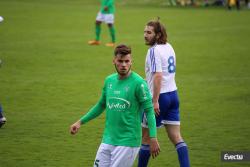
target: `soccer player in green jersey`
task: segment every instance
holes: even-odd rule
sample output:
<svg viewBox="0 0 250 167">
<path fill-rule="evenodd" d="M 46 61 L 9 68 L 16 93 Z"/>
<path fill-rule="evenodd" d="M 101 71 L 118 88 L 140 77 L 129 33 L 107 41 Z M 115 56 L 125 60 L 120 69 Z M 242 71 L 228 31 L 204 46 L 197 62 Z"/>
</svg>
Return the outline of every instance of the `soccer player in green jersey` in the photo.
<svg viewBox="0 0 250 167">
<path fill-rule="evenodd" d="M 100 115 L 106 109 L 106 121 L 102 141 L 96 155 L 94 166 L 105 167 L 131 167 L 138 153 L 140 146 L 142 137 L 141 124 L 143 110 L 145 111 L 148 122 L 150 141 L 150 147 L 152 156 L 155 157 L 159 154 L 160 150 L 156 135 L 156 126 L 154 112 L 152 102 L 152 98 L 146 83 L 143 78 L 136 73 L 131 71 L 132 60 L 130 47 L 123 45 L 118 45 L 115 49 L 113 63 L 117 72 L 108 76 L 105 80 L 103 89 L 102 90 L 102 94 L 99 100 L 89 111 L 70 127 L 71 134 L 76 134 L 81 126 L 83 124 L 84 124 Z"/>
<path fill-rule="evenodd" d="M 114 47 L 115 45 L 115 36 L 114 19 L 114 15 L 115 9 L 114 4 L 114 0 L 102 0 L 101 3 L 101 8 L 97 15 L 96 19 L 95 28 L 95 32 L 96 36 L 95 40 L 92 40 L 87 43 L 90 45 L 100 45 L 100 41 L 101 27 L 101 23 L 104 22 L 108 25 L 109 30 L 111 38 L 111 42 L 106 44 L 106 46 L 110 47 Z"/>
</svg>

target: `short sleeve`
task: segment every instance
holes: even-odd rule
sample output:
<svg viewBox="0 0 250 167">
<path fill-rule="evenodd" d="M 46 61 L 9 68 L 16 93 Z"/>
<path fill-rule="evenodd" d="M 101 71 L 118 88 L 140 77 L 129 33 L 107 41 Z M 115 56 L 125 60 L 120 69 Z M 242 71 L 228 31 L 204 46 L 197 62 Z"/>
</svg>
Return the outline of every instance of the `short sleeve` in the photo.
<svg viewBox="0 0 250 167">
<path fill-rule="evenodd" d="M 150 49 L 149 52 L 150 69 L 150 72 L 154 73 L 157 72 L 162 72 L 162 65 L 160 53 L 157 49 L 157 48 L 154 47 Z"/>
<path fill-rule="evenodd" d="M 152 107 L 152 98 L 149 91 L 148 87 L 145 81 L 143 80 L 137 84 L 136 91 L 136 96 L 143 109 L 144 109 Z"/>
</svg>

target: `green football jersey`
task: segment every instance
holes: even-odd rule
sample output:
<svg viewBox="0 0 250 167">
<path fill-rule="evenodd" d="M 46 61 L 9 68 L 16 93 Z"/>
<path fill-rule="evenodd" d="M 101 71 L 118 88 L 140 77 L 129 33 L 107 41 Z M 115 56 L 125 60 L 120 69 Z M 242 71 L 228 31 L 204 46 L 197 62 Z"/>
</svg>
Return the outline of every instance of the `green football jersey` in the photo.
<svg viewBox="0 0 250 167">
<path fill-rule="evenodd" d="M 131 72 L 130 76 L 124 79 L 120 80 L 118 74 L 113 74 L 107 77 L 105 81 L 101 97 L 98 103 L 85 115 L 81 118 L 81 122 L 85 123 L 99 115 L 106 109 L 106 119 L 104 132 L 102 142 L 108 144 L 122 146 L 139 147 L 141 143 L 141 138 L 142 134 L 141 129 L 142 111 L 145 109 L 148 122 L 150 137 L 156 137 L 156 131 L 155 118 L 152 103 L 152 99 L 147 86 L 146 82 L 139 75 L 134 72 Z"/>
<path fill-rule="evenodd" d="M 101 0 L 101 11 L 100 9 L 101 13 L 106 14 L 113 14 L 115 12 L 114 1 L 115 0 Z M 103 9 L 106 7 L 108 7 L 108 10 L 106 11 Z"/>
</svg>

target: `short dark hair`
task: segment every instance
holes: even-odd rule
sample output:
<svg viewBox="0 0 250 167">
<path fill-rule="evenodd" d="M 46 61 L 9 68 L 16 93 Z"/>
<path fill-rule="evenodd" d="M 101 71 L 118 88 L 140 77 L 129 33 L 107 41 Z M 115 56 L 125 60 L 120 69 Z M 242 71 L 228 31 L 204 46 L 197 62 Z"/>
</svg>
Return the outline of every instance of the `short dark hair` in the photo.
<svg viewBox="0 0 250 167">
<path fill-rule="evenodd" d="M 127 54 L 131 54 L 131 47 L 128 46 L 124 44 L 120 44 L 118 45 L 117 45 L 114 51 L 114 56 L 117 56 L 119 54 L 123 56 L 126 56 Z"/>
<path fill-rule="evenodd" d="M 157 20 L 152 20 L 150 21 L 145 25 L 153 27 L 154 29 L 155 34 L 158 35 L 158 38 L 156 38 L 156 43 L 159 44 L 166 44 L 167 40 L 167 33 L 165 28 L 163 24 L 159 21 L 159 16 Z"/>
</svg>

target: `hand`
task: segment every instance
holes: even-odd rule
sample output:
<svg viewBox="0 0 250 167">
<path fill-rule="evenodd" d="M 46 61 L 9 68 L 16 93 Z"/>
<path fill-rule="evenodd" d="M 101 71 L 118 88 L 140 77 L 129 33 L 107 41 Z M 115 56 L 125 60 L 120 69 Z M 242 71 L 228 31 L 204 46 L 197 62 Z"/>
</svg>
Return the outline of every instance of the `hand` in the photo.
<svg viewBox="0 0 250 167">
<path fill-rule="evenodd" d="M 160 152 L 160 148 L 157 138 L 151 138 L 150 141 L 150 151 L 153 158 L 157 157 L 158 156 Z"/>
<path fill-rule="evenodd" d="M 154 110 L 156 115 L 159 116 L 160 114 L 159 104 L 157 100 L 156 102 L 153 102 L 153 104 Z"/>
<path fill-rule="evenodd" d="M 73 135 L 77 133 L 81 125 L 81 123 L 82 122 L 78 121 L 76 122 L 70 126 L 70 133 Z"/>
<path fill-rule="evenodd" d="M 108 11 L 108 6 L 105 6 L 104 9 L 104 11 Z"/>
</svg>

